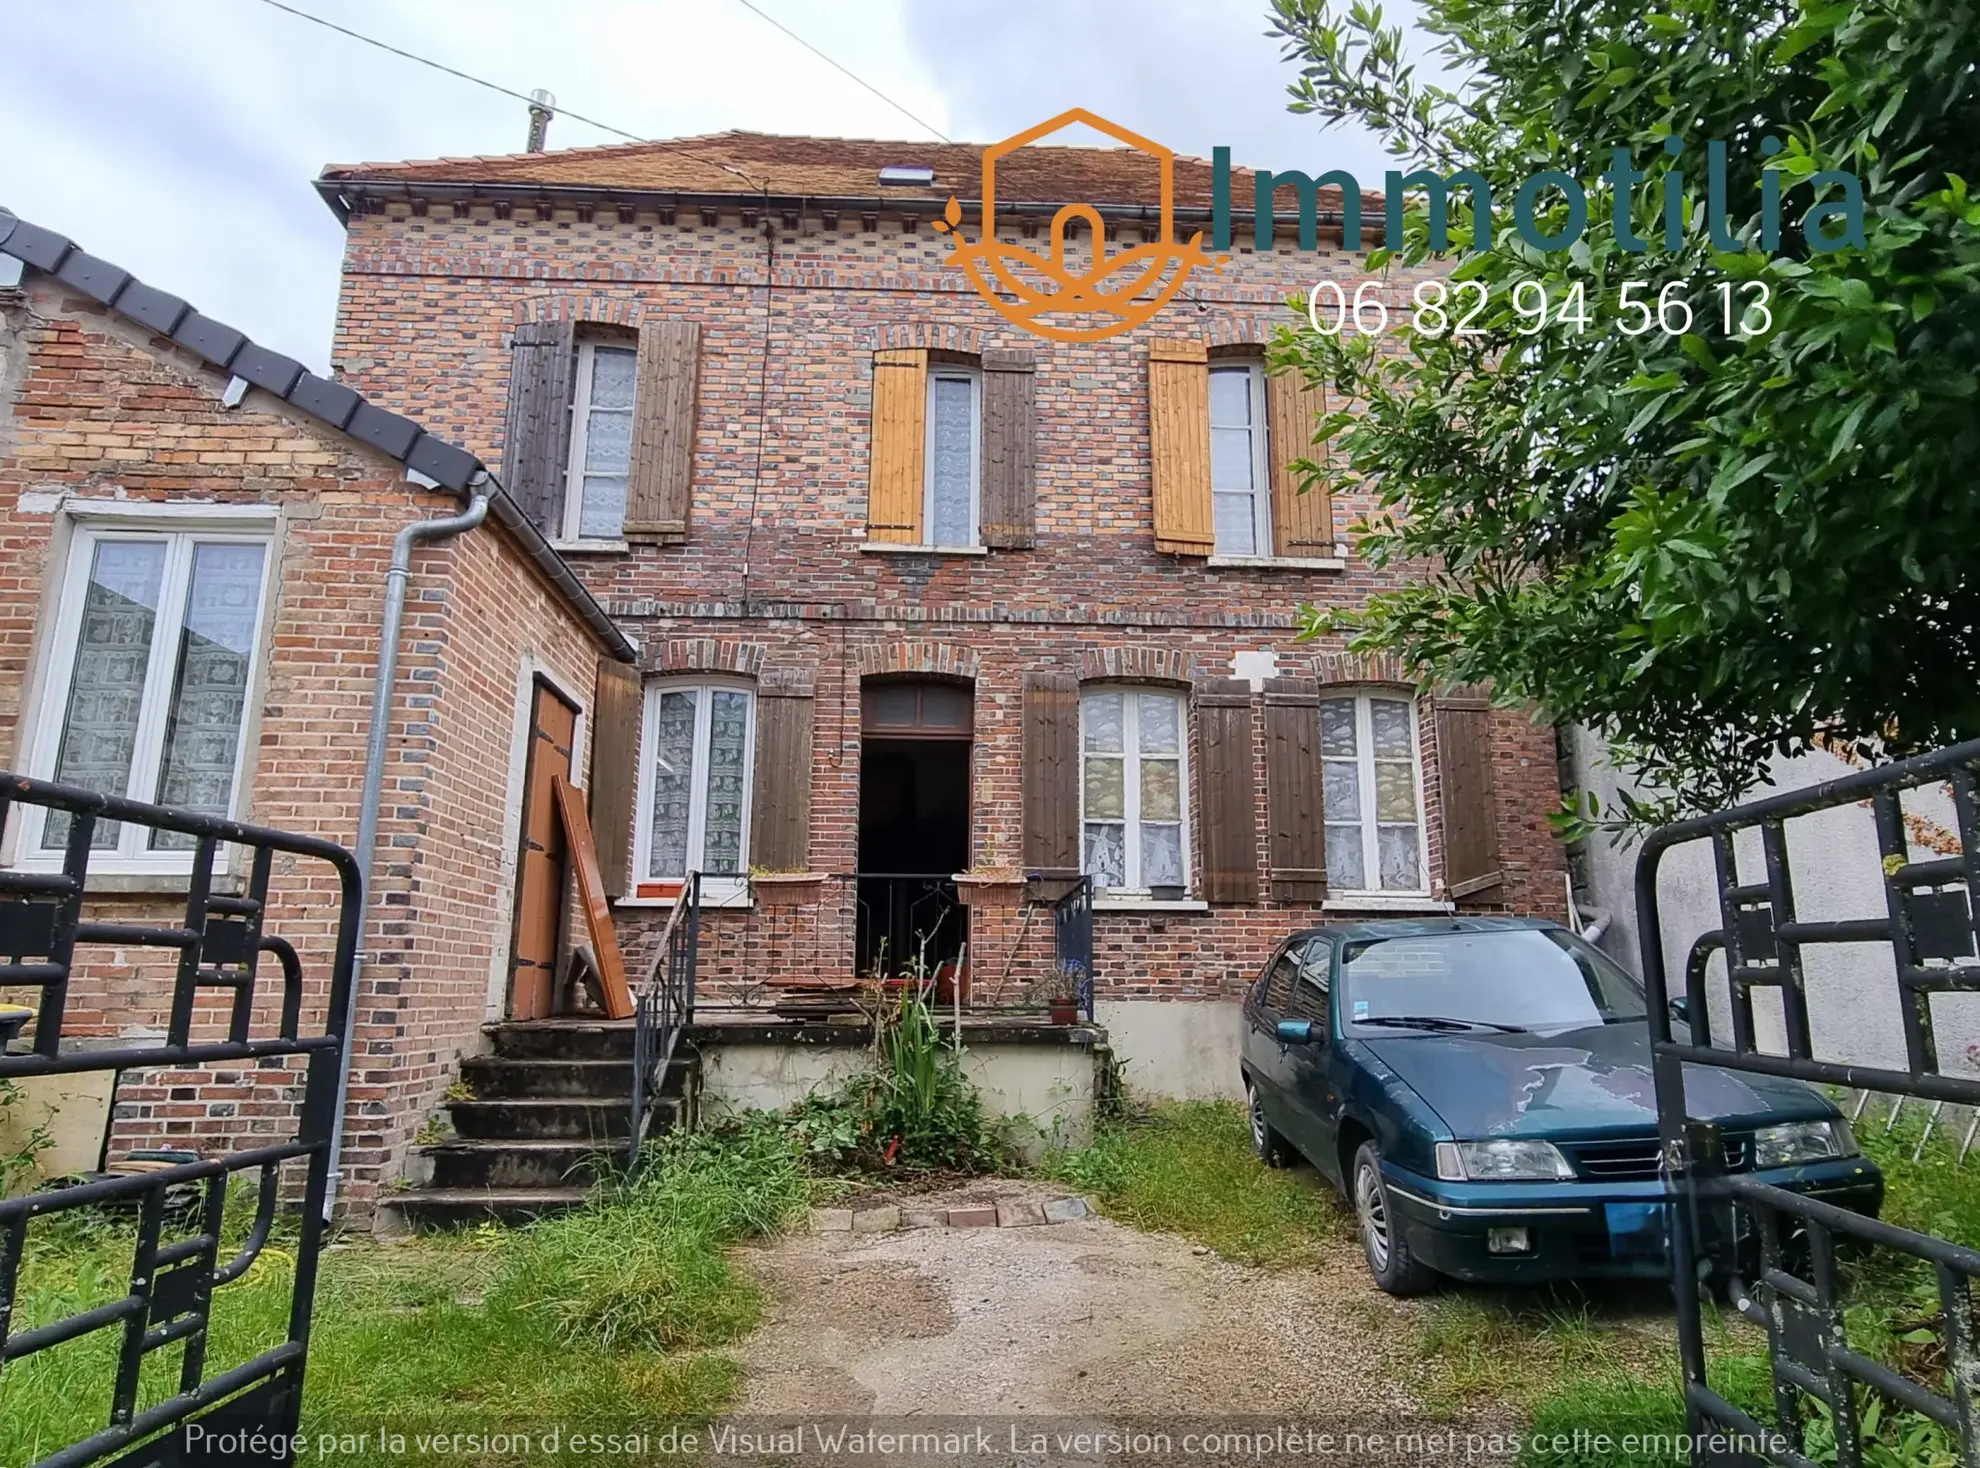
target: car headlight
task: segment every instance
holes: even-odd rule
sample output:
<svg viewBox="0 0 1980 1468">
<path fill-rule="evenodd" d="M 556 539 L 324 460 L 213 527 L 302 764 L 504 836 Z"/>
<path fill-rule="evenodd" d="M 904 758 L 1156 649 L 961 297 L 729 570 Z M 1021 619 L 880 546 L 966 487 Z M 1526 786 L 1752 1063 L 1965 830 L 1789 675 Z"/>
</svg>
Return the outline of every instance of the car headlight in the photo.
<svg viewBox="0 0 1980 1468">
<path fill-rule="evenodd" d="M 1792 1123 L 1763 1128 L 1754 1133 L 1754 1168 L 1761 1169 L 1853 1156 L 1857 1147 L 1847 1122 L 1839 1119 Z"/>
<path fill-rule="evenodd" d="M 1573 1179 L 1574 1171 L 1555 1145 L 1541 1140 L 1495 1139 L 1479 1141 L 1441 1142 L 1435 1147 L 1438 1178 L 1452 1181 L 1539 1180 Z"/>
</svg>

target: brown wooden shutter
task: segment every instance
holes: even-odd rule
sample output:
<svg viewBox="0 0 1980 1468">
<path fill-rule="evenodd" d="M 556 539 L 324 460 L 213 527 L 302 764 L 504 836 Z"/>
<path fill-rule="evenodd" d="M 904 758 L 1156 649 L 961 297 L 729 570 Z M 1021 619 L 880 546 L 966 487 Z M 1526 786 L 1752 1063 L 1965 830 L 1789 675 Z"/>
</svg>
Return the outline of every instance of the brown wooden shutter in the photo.
<svg viewBox="0 0 1980 1468">
<path fill-rule="evenodd" d="M 643 325 L 638 336 L 634 440 L 623 534 L 628 541 L 678 542 L 685 539 L 691 507 L 700 355 L 700 323 L 665 319 Z"/>
<path fill-rule="evenodd" d="M 1267 378 L 1268 428 L 1276 553 L 1286 557 L 1331 558 L 1335 553 L 1330 496 L 1317 484 L 1301 492 L 1300 476 L 1288 467 L 1292 460 L 1315 457 L 1313 439 L 1316 417 L 1326 410 L 1325 385 L 1308 386 L 1297 370 L 1278 373 Z"/>
<path fill-rule="evenodd" d="M 1266 750 L 1268 850 L 1275 901 L 1288 902 L 1319 902 L 1327 896 L 1322 801 L 1322 770 L 1318 738 L 1319 683 L 1315 679 L 1283 678 L 1266 681 L 1264 699 Z"/>
<path fill-rule="evenodd" d="M 1239 678 L 1198 679 L 1194 687 L 1198 776 L 1202 830 L 1202 898 L 1213 903 L 1255 903 L 1259 894 L 1256 837 L 1256 795 L 1250 684 Z"/>
<path fill-rule="evenodd" d="M 1208 556 L 1214 549 L 1209 433 L 1209 381 L 1207 348 L 1201 341 L 1157 339 L 1149 344 L 1150 432 L 1156 549 L 1171 553 Z"/>
<path fill-rule="evenodd" d="M 552 538 L 559 536 L 568 453 L 575 358 L 574 325 L 568 320 L 527 323 L 517 326 L 513 339 L 502 485 L 539 531 Z"/>
<path fill-rule="evenodd" d="M 1079 817 L 1079 684 L 1073 674 L 1055 671 L 1026 672 L 1022 684 L 1023 760 L 1023 860 L 1027 874 L 1050 878 L 1077 877 L 1081 869 Z"/>
<path fill-rule="evenodd" d="M 755 760 L 749 859 L 751 867 L 779 873 L 808 871 L 809 855 L 814 714 L 813 684 L 809 673 L 776 674 L 766 674 L 757 687 Z"/>
<path fill-rule="evenodd" d="M 606 896 L 613 900 L 628 894 L 643 709 L 643 684 L 637 668 L 611 661 L 602 661 L 598 668 L 592 714 L 589 814 Z"/>
<path fill-rule="evenodd" d="M 928 353 L 924 348 L 882 350 L 875 353 L 872 395 L 872 424 L 867 533 L 870 541 L 919 545 L 923 543 L 924 468 Z"/>
<path fill-rule="evenodd" d="M 983 544 L 993 548 L 1022 548 L 1034 545 L 1035 414 L 1034 407 L 1035 357 L 1029 349 L 996 349 L 983 352 L 983 441 L 981 527 Z"/>
<path fill-rule="evenodd" d="M 1458 688 L 1436 698 L 1434 721 L 1445 886 L 1451 898 L 1457 899 L 1497 886 L 1503 881 L 1496 822 L 1491 751 L 1492 708 L 1483 688 Z"/>
</svg>

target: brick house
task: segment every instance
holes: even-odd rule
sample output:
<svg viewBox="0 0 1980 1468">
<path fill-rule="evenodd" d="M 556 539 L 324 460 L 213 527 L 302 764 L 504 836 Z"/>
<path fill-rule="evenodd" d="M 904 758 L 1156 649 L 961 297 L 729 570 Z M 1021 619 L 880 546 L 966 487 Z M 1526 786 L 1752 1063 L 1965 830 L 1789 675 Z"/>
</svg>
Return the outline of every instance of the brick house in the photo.
<svg viewBox="0 0 1980 1468">
<path fill-rule="evenodd" d="M 1232 1090 L 1240 992 L 1288 930 L 1333 915 L 1506 911 L 1563 916 L 1563 859 L 1544 822 L 1557 788 L 1554 731 L 1462 691 L 1419 699 L 1408 671 L 1295 638 L 1299 604 L 1354 605 L 1381 583 L 1346 542 L 1364 503 L 1299 493 L 1291 471 L 1323 395 L 1263 371 L 1262 343 L 1318 278 L 1353 289 L 1364 276 L 1337 238 L 1256 250 L 1242 209 L 1231 259 L 1134 332 L 1079 345 L 1019 331 L 967 286 L 935 224 L 955 194 L 973 230 L 981 173 L 979 147 L 723 134 L 675 142 L 327 169 L 316 186 L 349 232 L 334 356 L 345 382 L 498 464 L 510 494 L 643 652 L 615 681 L 597 739 L 592 807 L 619 927 L 638 968 L 689 870 L 704 874 L 702 1004 L 761 1005 L 791 979 L 966 959 L 973 1004 L 1034 995 L 1054 963 L 1050 900 L 1082 872 L 1095 880 L 1096 1011 L 1135 1084 L 1175 1095 Z M 1154 233 L 1159 162 L 1126 149 L 1030 147 L 999 163 L 997 234 L 1036 248 L 1067 201 L 1087 205 L 1112 249 Z M 1210 164 L 1174 160 L 1178 234 L 1210 227 Z"/>
<path fill-rule="evenodd" d="M 551 764 L 584 783 L 599 674 L 637 651 L 472 454 L 209 319 L 53 233 L 0 212 L 0 761 L 15 771 L 354 843 L 394 542 L 400 531 L 490 497 L 483 527 L 418 549 L 411 563 L 403 645 L 391 700 L 366 957 L 360 976 L 344 1161 L 347 1200 L 365 1209 L 508 993 L 525 785 Z M 287 1125 L 301 1073 L 278 1066 L 126 1074 L 116 1096 L 116 1144 L 247 1146 Z M 161 1034 L 177 953 L 115 946 L 87 949 L 69 987 L 63 1034 L 133 1039 Z M 86 919 L 182 924 L 195 853 L 127 825 L 92 854 Z M 270 930 L 296 942 L 309 978 L 305 1012 L 321 1034 L 337 888 L 278 865 L 270 891 Z M 62 841 L 53 819 L 17 806 L 0 857 L 6 873 L 60 870 Z M 225 995 L 205 991 L 195 1037 L 224 1028 Z M 257 992 L 257 1034 L 280 999 L 271 982 Z M 214 880 L 237 891 L 242 872 L 222 861 Z M 562 718 L 554 750 L 534 734 Z"/>
</svg>

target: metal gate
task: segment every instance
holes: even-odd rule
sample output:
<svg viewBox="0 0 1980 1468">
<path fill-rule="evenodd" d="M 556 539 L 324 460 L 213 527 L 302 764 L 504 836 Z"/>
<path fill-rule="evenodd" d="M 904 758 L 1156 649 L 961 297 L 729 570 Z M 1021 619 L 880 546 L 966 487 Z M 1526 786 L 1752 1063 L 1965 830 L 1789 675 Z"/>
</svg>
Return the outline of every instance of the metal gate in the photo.
<svg viewBox="0 0 1980 1468">
<path fill-rule="evenodd" d="M 1974 916 L 1980 909 L 1980 832 L 1976 828 L 1977 741 L 1661 828 L 1648 837 L 1635 876 L 1642 966 L 1649 1002 L 1660 1132 L 1671 1201 L 1672 1251 L 1687 1422 L 1695 1464 L 1810 1464 L 1806 1427 L 1812 1412 L 1830 1419 L 1838 1468 L 1856 1468 L 1865 1461 L 1864 1413 L 1875 1398 L 1889 1411 L 1918 1413 L 1948 1430 L 1969 1468 L 1980 1465 L 1974 1394 L 1980 1383 L 1971 1298 L 1980 1253 L 1740 1175 L 1715 1127 L 1687 1113 L 1685 1066 L 1709 1066 L 1960 1104 L 1980 1105 L 1980 1080 L 1944 1072 L 1934 1037 L 1931 995 L 1980 991 Z M 1884 1069 L 1817 1060 L 1812 1054 L 1803 956 L 1811 947 L 1884 944 L 1895 966 L 1908 1068 Z M 1844 1313 L 1844 1250 L 1893 1251 L 1925 1262 L 1936 1277 L 1944 1377 L 1931 1387 L 1852 1347 Z M 1811 922 L 1797 918 L 1788 834 L 1794 819 L 1865 803 L 1874 813 L 1886 911 L 1877 916 Z M 1767 1330 L 1773 1389 L 1773 1424 L 1764 1424 L 1709 1387 L 1700 1275 L 1729 1258 L 1752 1273 L 1738 1308 Z M 1683 972 L 1689 1042 L 1674 1039 L 1657 889 L 1659 863 L 1674 846 L 1711 842 L 1722 925 L 1694 941 Z M 1900 797 L 1910 788 L 1947 786 L 1956 816 L 1958 853 L 1914 861 Z M 1724 950 L 1731 1002 L 1731 1035 L 1713 1036 L 1705 982 L 1709 958 Z M 1756 1048 L 1754 991 L 1777 993 L 1788 1052 L 1779 1055 Z"/>
<path fill-rule="evenodd" d="M 107 1072 L 282 1064 L 282 1057 L 304 1057 L 302 1099 L 286 1139 L 128 1175 L 97 1174 L 0 1203 L 0 1403 L 5 1401 L 8 1370 L 24 1359 L 100 1330 L 117 1333 L 120 1343 L 107 1423 L 40 1460 L 40 1468 L 75 1468 L 132 1447 L 118 1468 L 169 1468 L 214 1457 L 188 1452 L 185 1424 L 248 1426 L 285 1439 L 296 1431 L 332 1156 L 332 1132 L 361 901 L 359 868 L 347 850 L 328 842 L 0 774 L 0 824 L 41 807 L 44 832 L 63 842 L 60 870 L 0 872 L 0 985 L 40 990 L 29 1043 L 0 1054 L 0 1080 Z M 104 1304 L 16 1331 L 10 1327 L 34 1223 L 86 1208 L 135 1213 L 135 1243 L 127 1294 Z M 208 1324 L 216 1292 L 246 1274 L 270 1238 L 286 1163 L 301 1167 L 303 1196 L 287 1335 L 279 1345 L 214 1375 L 206 1372 Z M 77 951 L 92 945 L 177 951 L 177 964 L 164 1036 L 119 1049 L 63 1031 Z M 82 915 L 89 861 L 107 822 L 147 827 L 147 849 L 190 849 L 191 867 L 183 921 L 178 926 L 88 921 Z M 321 863 L 322 918 L 311 924 L 327 938 L 329 910 L 335 908 L 334 956 L 323 992 L 328 1019 L 321 1033 L 303 1034 L 304 972 L 297 948 L 265 927 L 269 884 L 279 858 L 286 884 L 311 881 L 310 863 Z M 233 1258 L 219 1257 L 231 1179 L 259 1173 L 253 1224 Z M 139 1398 L 146 1358 L 181 1344 L 176 1391 L 152 1403 Z M 255 1001 L 266 955 L 280 972 L 280 1007 L 264 1004 L 258 1033 Z M 244 881 L 237 895 L 222 853 L 236 851 Z M 227 1458 L 231 1462 L 289 1462 L 288 1452 Z M 227 996 L 223 1017 L 198 1001 L 209 991 Z M 114 1088 L 103 1155 L 116 1115 Z"/>
</svg>

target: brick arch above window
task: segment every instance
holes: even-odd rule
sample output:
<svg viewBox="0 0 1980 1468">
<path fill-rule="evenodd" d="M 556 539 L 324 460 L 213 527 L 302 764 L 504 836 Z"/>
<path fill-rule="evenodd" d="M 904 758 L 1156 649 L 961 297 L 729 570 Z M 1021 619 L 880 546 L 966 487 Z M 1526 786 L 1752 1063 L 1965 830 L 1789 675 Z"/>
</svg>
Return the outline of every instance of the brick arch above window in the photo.
<svg viewBox="0 0 1980 1468">
<path fill-rule="evenodd" d="M 1414 690 L 1417 681 L 1399 660 L 1387 654 L 1324 653 L 1314 657 L 1315 673 L 1322 685 L 1362 684 L 1367 685 L 1394 685 Z"/>
<path fill-rule="evenodd" d="M 1192 679 L 1194 660 L 1190 654 L 1174 649 L 1127 646 L 1084 650 L 1080 653 L 1079 676 L 1082 682 L 1106 680 L 1162 684 L 1188 685 Z"/>
<path fill-rule="evenodd" d="M 855 670 L 861 678 L 892 674 L 918 674 L 974 679 L 978 676 L 979 660 L 975 650 L 960 645 L 917 639 L 863 646 L 854 650 Z"/>
<path fill-rule="evenodd" d="M 917 322 L 876 328 L 873 334 L 872 350 L 883 350 L 921 348 L 954 352 L 967 355 L 980 355 L 986 346 L 996 344 L 986 341 L 986 333 L 973 328 L 924 322 Z"/>
<path fill-rule="evenodd" d="M 659 674 L 694 673 L 718 673 L 754 678 L 762 674 L 767 652 L 763 645 L 726 639 L 705 638 L 701 639 L 666 639 L 645 644 L 641 671 Z"/>
<path fill-rule="evenodd" d="M 1272 326 L 1268 321 L 1243 317 L 1213 319 L 1202 328 L 1201 336 L 1207 348 L 1254 347 L 1261 351 L 1271 338 Z"/>
<path fill-rule="evenodd" d="M 553 295 L 527 298 L 513 307 L 512 320 L 513 325 L 567 321 L 579 324 L 615 325 L 635 329 L 643 323 L 646 313 L 643 303 L 621 297 L 597 296 Z"/>
</svg>

